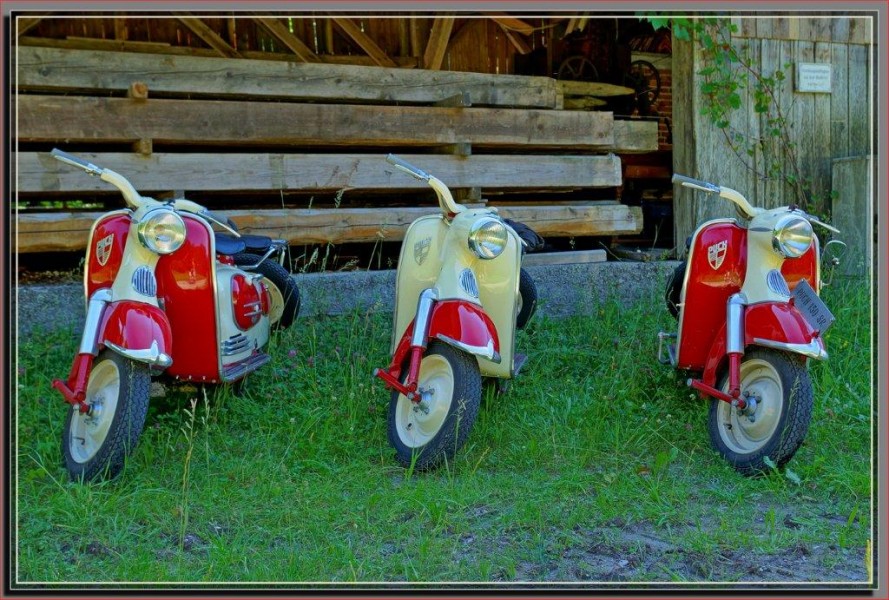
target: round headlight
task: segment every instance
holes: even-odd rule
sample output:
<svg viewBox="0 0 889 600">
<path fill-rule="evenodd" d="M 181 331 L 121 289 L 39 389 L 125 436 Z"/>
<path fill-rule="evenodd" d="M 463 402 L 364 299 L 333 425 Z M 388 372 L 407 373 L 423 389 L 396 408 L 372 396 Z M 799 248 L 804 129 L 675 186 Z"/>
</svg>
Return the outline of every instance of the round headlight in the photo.
<svg viewBox="0 0 889 600">
<path fill-rule="evenodd" d="M 501 221 L 491 218 L 483 218 L 473 224 L 470 230 L 468 240 L 469 247 L 479 258 L 486 259 L 493 259 L 500 255 L 506 247 L 508 240 L 508 234 L 505 226 Z"/>
<path fill-rule="evenodd" d="M 807 219 L 794 215 L 785 215 L 778 220 L 773 232 L 773 249 L 787 258 L 796 258 L 801 256 L 810 248 L 813 238 L 812 226 Z"/>
<path fill-rule="evenodd" d="M 138 224 L 137 228 L 139 239 L 147 248 L 159 254 L 169 254 L 180 248 L 186 238 L 186 227 L 181 217 L 174 211 L 164 208 L 158 208 L 147 213 Z"/>
</svg>

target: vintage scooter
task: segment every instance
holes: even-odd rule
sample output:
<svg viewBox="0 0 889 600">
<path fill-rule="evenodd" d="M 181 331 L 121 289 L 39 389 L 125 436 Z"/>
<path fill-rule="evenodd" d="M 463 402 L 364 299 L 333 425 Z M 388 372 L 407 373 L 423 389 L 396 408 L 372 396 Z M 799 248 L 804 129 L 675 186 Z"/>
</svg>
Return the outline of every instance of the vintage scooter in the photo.
<svg viewBox="0 0 889 600">
<path fill-rule="evenodd" d="M 813 233 L 812 222 L 836 234 L 840 232 L 793 206 L 766 210 L 753 207 L 738 191 L 677 174 L 672 182 L 728 199 L 736 205 L 739 219 L 716 219 L 700 225 L 691 239 L 687 261 L 679 266 L 668 281 L 666 295 L 668 309 L 678 320 L 678 334 L 659 333 L 659 361 L 698 375 L 687 380 L 687 384 L 711 400 L 708 425 L 711 442 L 718 452 L 742 474 L 755 474 L 788 462 L 800 446 L 807 432 L 813 405 L 813 389 L 807 369 L 808 359 L 827 359 L 823 335 L 835 319 L 819 296 L 822 285 L 818 238 Z M 842 242 L 832 241 L 825 247 L 844 246 Z"/>
<path fill-rule="evenodd" d="M 388 437 L 401 464 L 425 471 L 454 456 L 466 439 L 479 411 L 483 376 L 505 379 L 514 378 L 525 359 L 514 352 L 517 317 L 536 301 L 536 289 L 527 273 L 521 274 L 523 240 L 492 208 L 468 208 L 456 203 L 445 183 L 391 154 L 386 160 L 398 169 L 428 183 L 436 193 L 442 214 L 420 217 L 409 227 L 402 245 L 397 272 L 394 325 L 390 349 L 390 367 L 373 371 L 393 391 L 388 409 Z M 523 326 L 530 317 L 530 312 L 523 317 Z"/>
<path fill-rule="evenodd" d="M 63 456 L 71 479 L 86 480 L 117 476 L 138 440 L 146 418 L 151 376 L 162 373 L 177 380 L 200 383 L 234 383 L 268 362 L 269 356 L 263 352 L 273 326 L 285 327 L 294 321 L 299 309 L 299 292 L 286 270 L 271 257 L 282 257 L 287 244 L 258 236 L 241 236 L 232 225 L 194 202 L 182 199 L 163 202 L 139 194 L 124 176 L 54 148 L 51 155 L 62 162 L 82 169 L 119 188 L 128 208 L 107 213 L 94 222 L 88 238 L 84 278 L 87 312 L 82 338 L 67 381 L 55 380 L 53 385 L 71 406 L 63 430 Z M 214 233 L 213 224 L 229 233 Z"/>
</svg>

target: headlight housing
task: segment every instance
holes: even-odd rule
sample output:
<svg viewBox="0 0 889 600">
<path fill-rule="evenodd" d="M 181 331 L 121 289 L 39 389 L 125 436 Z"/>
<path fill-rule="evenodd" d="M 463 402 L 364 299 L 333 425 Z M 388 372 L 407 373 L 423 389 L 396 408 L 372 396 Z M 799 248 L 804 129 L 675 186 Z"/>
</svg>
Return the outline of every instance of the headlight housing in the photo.
<svg viewBox="0 0 889 600">
<path fill-rule="evenodd" d="M 468 243 L 469 247 L 478 257 L 486 260 L 495 258 L 501 254 L 507 245 L 508 239 L 508 234 L 505 226 L 500 220 L 493 218 L 482 218 L 476 222 L 471 226 L 468 238 Z"/>
<path fill-rule="evenodd" d="M 165 208 L 158 208 L 147 213 L 140 221 L 137 226 L 139 240 L 150 250 L 161 255 L 172 253 L 181 247 L 186 237 L 186 228 L 182 219 L 175 211 Z"/>
<path fill-rule="evenodd" d="M 797 258 L 803 255 L 811 246 L 813 239 L 813 229 L 808 220 L 797 215 L 788 215 L 781 217 L 774 228 L 772 244 L 775 251 L 787 258 Z"/>
</svg>

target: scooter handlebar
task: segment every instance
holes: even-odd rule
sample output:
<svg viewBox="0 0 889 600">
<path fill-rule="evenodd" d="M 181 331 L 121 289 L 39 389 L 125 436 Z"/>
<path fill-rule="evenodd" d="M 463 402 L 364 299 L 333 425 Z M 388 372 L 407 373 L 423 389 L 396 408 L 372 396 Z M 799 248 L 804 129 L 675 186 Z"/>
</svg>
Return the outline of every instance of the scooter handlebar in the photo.
<svg viewBox="0 0 889 600">
<path fill-rule="evenodd" d="M 101 175 L 104 169 L 96 165 L 78 157 L 65 152 L 55 147 L 51 152 L 51 155 L 58 160 L 62 162 L 82 169 L 91 175 Z"/>
<path fill-rule="evenodd" d="M 736 204 L 743 213 L 749 218 L 754 217 L 761 210 L 752 206 L 746 198 L 738 191 L 701 180 L 678 174 L 674 174 L 672 178 L 672 183 L 679 183 L 686 187 L 714 194 L 731 201 Z"/>
<path fill-rule="evenodd" d="M 711 193 L 719 194 L 721 190 L 720 186 L 701 180 L 678 174 L 674 174 L 672 178 L 672 183 L 679 183 L 685 186 Z"/>
<path fill-rule="evenodd" d="M 386 160 L 395 167 L 405 172 L 419 180 L 428 181 L 431 176 L 424 171 L 412 165 L 406 161 L 390 153 L 387 155 Z"/>
</svg>

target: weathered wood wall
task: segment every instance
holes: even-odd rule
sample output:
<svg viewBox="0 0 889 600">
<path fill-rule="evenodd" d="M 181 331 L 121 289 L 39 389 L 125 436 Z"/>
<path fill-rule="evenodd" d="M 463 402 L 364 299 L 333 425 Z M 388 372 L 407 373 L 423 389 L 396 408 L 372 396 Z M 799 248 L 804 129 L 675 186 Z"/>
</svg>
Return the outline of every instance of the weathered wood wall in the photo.
<svg viewBox="0 0 889 600">
<path fill-rule="evenodd" d="M 830 210 L 832 159 L 871 153 L 873 107 L 869 100 L 871 78 L 871 19 L 866 17 L 783 17 L 779 18 L 757 17 L 737 17 L 732 20 L 740 29 L 732 38 L 736 47 L 748 46 L 757 69 L 769 77 L 779 70 L 786 72 L 786 83 L 781 89 L 781 106 L 786 110 L 801 172 L 813 181 L 812 209 L 820 213 Z M 770 207 L 803 203 L 792 187 L 777 179 L 764 178 L 759 175 L 767 158 L 759 147 L 752 157 L 742 149 L 740 155 L 731 149 L 724 133 L 699 114 L 703 101 L 700 88 L 702 61 L 700 52 L 694 44 L 677 40 L 673 45 L 674 117 L 674 170 L 742 191 L 756 206 Z M 677 188 L 674 206 L 677 240 L 684 240 L 699 224 L 707 219 L 734 215 L 734 208 L 727 202 L 699 192 Z M 831 64 L 831 93 L 796 93 L 794 83 L 796 65 L 801 62 Z M 747 90 L 740 109 L 732 113 L 731 130 L 750 140 L 769 138 L 765 119 L 753 110 L 752 90 Z M 790 172 L 790 165 L 785 163 L 784 171 Z M 689 82 L 684 86 L 675 82 Z"/>
</svg>

